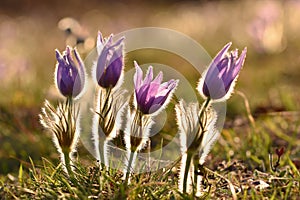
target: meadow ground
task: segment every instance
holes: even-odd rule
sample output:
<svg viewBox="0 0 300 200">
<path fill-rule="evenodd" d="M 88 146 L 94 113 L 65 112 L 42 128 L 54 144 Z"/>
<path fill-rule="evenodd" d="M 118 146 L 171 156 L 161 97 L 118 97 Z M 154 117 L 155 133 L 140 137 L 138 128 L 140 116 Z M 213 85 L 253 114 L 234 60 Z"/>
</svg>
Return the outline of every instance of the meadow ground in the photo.
<svg viewBox="0 0 300 200">
<path fill-rule="evenodd" d="M 77 45 L 84 59 L 93 47 L 97 31 L 101 30 L 103 34 L 117 33 L 134 28 L 147 26 L 169 28 L 187 35 L 197 41 L 212 56 L 225 44 L 231 40 L 236 48 L 248 47 L 247 59 L 238 81 L 235 93 L 227 103 L 227 118 L 220 138 L 212 150 L 205 164 L 207 180 L 203 183 L 207 191 L 206 198 L 213 199 L 227 199 L 236 197 L 240 199 L 299 199 L 300 181 L 300 103 L 299 85 L 300 81 L 300 20 L 300 4 L 297 0 L 279 1 L 193 1 L 189 2 L 171 1 L 159 1 L 155 3 L 134 1 L 109 3 L 93 1 L 68 1 L 62 5 L 60 1 L 46 1 L 42 3 L 36 3 L 32 1 L 6 1 L 0 2 L 0 77 L 1 81 L 0 96 L 0 199 L 37 198 L 93 199 L 97 198 L 162 199 L 193 198 L 179 193 L 177 189 L 178 165 L 171 165 L 162 170 L 134 176 L 129 186 L 124 186 L 119 178 L 123 175 L 117 170 L 112 169 L 105 173 L 100 172 L 94 159 L 80 142 L 78 147 L 76 179 L 68 180 L 61 171 L 57 151 L 52 143 L 50 134 L 44 131 L 39 122 L 38 115 L 45 98 L 55 103 L 59 98 L 53 83 L 55 60 L 54 49 L 64 50 L 66 43 L 74 46 L 74 37 L 66 36 L 57 23 L 65 17 L 72 17 L 78 20 L 83 27 L 80 32 L 89 42 Z M 126 58 L 126 70 L 132 69 L 132 60 L 137 60 L 141 63 L 164 63 L 179 71 L 189 80 L 192 85 L 196 85 L 199 75 L 195 73 L 186 61 L 168 53 L 154 50 L 129 52 Z M 165 144 L 177 129 L 176 124 L 165 124 L 160 137 L 151 138 L 159 144 L 163 136 Z M 277 164 L 278 150 L 283 147 L 284 152 Z M 168 109 L 169 113 L 173 113 L 172 106 Z M 182 70 L 184 66 L 191 70 Z"/>
</svg>

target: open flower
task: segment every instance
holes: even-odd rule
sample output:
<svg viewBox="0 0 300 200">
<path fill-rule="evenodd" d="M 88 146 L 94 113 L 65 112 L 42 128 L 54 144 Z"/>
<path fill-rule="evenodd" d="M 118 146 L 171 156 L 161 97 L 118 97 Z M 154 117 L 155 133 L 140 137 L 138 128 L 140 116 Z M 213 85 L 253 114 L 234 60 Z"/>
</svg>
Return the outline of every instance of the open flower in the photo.
<svg viewBox="0 0 300 200">
<path fill-rule="evenodd" d="M 137 153 L 145 147 L 146 143 L 149 139 L 150 130 L 153 124 L 153 119 L 154 115 L 164 108 L 168 103 L 178 83 L 178 80 L 171 80 L 161 84 L 163 76 L 162 72 L 159 73 L 156 78 L 153 79 L 153 68 L 150 66 L 144 79 L 143 78 L 143 73 L 139 65 L 135 61 L 134 63 L 136 70 L 134 77 L 134 86 L 135 90 L 134 94 L 130 100 L 128 107 L 127 118 L 127 122 L 124 137 L 125 144 L 127 152 L 127 157 L 125 161 L 124 175 L 125 183 L 127 183 L 129 179 L 129 175 L 133 170 Z"/>
<path fill-rule="evenodd" d="M 113 35 L 110 35 L 109 38 L 103 38 L 101 33 L 99 31 L 98 35 L 97 44 L 98 59 L 97 62 L 94 67 L 94 73 L 93 71 L 94 78 L 98 85 L 104 88 L 111 88 L 116 87 L 117 83 L 121 82 L 123 67 L 124 67 L 123 44 L 124 37 L 120 38 L 119 40 L 114 43 L 113 43 L 112 39 Z"/>
<path fill-rule="evenodd" d="M 167 103 L 172 95 L 172 94 L 177 86 L 178 80 L 171 79 L 170 81 L 162 83 L 163 75 L 161 71 L 153 81 L 153 70 L 152 66 L 149 67 L 146 76 L 143 81 L 143 73 L 137 62 L 134 62 L 135 68 L 136 68 L 136 72 L 134 76 L 135 98 L 136 98 L 137 108 L 144 114 L 152 114 L 163 108 Z"/>
<path fill-rule="evenodd" d="M 75 56 L 76 62 L 74 62 L 74 60 L 71 54 L 71 49 L 68 45 L 63 53 L 63 55 L 62 56 L 58 50 L 56 50 L 56 55 L 57 63 L 55 73 L 55 83 L 60 93 L 66 97 L 78 98 L 82 92 L 84 88 L 85 82 L 85 72 L 84 65 L 76 49 L 72 50 Z"/>
<path fill-rule="evenodd" d="M 197 88 L 201 95 L 205 98 L 209 98 L 215 101 L 221 101 L 225 100 L 229 98 L 233 90 L 235 84 L 235 80 L 236 80 L 241 69 L 244 63 L 246 56 L 247 49 L 245 47 L 239 58 L 238 55 L 238 50 L 232 51 L 229 54 L 227 53 L 232 43 L 227 43 L 223 48 L 216 56 L 211 63 L 208 68 L 203 74 L 201 78 Z"/>
</svg>

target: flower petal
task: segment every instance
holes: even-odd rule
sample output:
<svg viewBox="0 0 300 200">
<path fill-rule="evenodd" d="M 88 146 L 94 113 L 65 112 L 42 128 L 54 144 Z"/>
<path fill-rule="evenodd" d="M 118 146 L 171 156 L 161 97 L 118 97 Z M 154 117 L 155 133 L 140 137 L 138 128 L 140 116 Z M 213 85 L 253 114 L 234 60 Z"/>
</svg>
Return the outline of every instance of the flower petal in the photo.
<svg viewBox="0 0 300 200">
<path fill-rule="evenodd" d="M 76 48 L 73 50 L 75 57 L 75 58 L 79 66 L 80 80 L 81 78 L 82 83 L 85 83 L 85 71 L 84 64 L 78 53 L 77 49 Z"/>
<path fill-rule="evenodd" d="M 98 30 L 97 45 L 97 51 L 98 55 L 101 54 L 102 51 L 104 47 L 104 40 L 101 32 L 99 31 Z"/>
<path fill-rule="evenodd" d="M 161 84 L 163 74 L 161 72 L 157 75 L 155 79 L 153 81 L 153 70 L 152 66 L 149 66 L 145 79 L 142 82 L 143 74 L 143 73 L 141 69 L 135 61 L 134 63 L 136 68 L 136 72 L 134 76 L 135 94 L 136 99 L 137 103 L 137 109 L 139 109 L 142 113 L 147 114 L 151 114 L 157 111 L 161 108 L 168 98 L 169 95 L 177 85 L 178 81 L 172 80 L 169 81 Z"/>
<path fill-rule="evenodd" d="M 150 84 L 151 80 L 152 82 L 153 76 L 153 68 L 154 67 L 150 66 L 149 67 L 146 74 L 144 81 L 143 79 L 143 84 Z"/>
<path fill-rule="evenodd" d="M 241 69 L 244 63 L 246 57 L 247 49 L 246 47 L 245 47 L 240 56 L 237 60 L 236 59 L 235 66 L 236 66 L 233 72 L 233 76 L 235 76 L 235 78 Z"/>
<path fill-rule="evenodd" d="M 227 43 L 224 47 L 223 47 L 221 51 L 220 50 L 216 56 L 215 56 L 211 65 L 217 66 L 215 65 L 222 60 L 228 51 L 230 47 L 232 44 L 232 42 Z"/>
<path fill-rule="evenodd" d="M 163 77 L 163 73 L 161 72 L 159 72 L 159 73 L 153 81 L 155 83 L 160 84 L 162 81 Z"/>
<path fill-rule="evenodd" d="M 136 69 L 136 73 L 134 75 L 134 82 L 135 90 L 139 90 L 141 86 L 143 77 L 143 73 L 140 67 L 136 61 L 134 61 L 135 69 Z"/>
<path fill-rule="evenodd" d="M 56 54 L 57 62 L 55 74 L 55 82 L 58 89 L 61 93 L 63 95 L 67 97 L 71 97 L 76 98 L 83 90 L 85 82 L 85 74 L 84 65 L 79 55 L 76 50 L 72 51 L 71 47 L 67 46 L 65 52 L 64 50 L 63 55 L 57 50 L 56 49 Z M 72 52 L 74 52 L 76 60 L 76 62 L 75 63 L 71 53 Z"/>
</svg>

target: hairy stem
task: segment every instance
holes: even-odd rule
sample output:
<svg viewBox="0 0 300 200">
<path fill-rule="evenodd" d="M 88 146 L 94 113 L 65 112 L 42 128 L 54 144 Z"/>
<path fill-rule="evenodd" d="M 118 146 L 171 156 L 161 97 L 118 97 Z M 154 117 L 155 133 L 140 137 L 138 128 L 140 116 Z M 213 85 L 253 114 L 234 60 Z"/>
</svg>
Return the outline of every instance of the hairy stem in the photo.
<svg viewBox="0 0 300 200">
<path fill-rule="evenodd" d="M 187 157 L 185 166 L 184 171 L 183 186 L 183 193 L 186 193 L 187 185 L 188 176 L 190 167 L 193 154 L 189 152 L 187 152 Z"/>
<path fill-rule="evenodd" d="M 130 154 L 127 167 L 125 180 L 125 184 L 127 185 L 129 177 L 131 171 L 131 167 L 132 165 L 135 152 L 130 152 Z"/>
<path fill-rule="evenodd" d="M 99 155 L 100 167 L 102 171 L 105 167 L 105 151 L 104 147 L 105 141 L 104 142 L 103 138 L 99 138 Z"/>
<path fill-rule="evenodd" d="M 71 165 L 70 152 L 66 150 L 63 151 L 64 157 L 64 159 L 65 163 L 64 163 L 67 170 L 68 175 L 71 177 L 73 177 L 73 172 L 71 168 Z"/>
<path fill-rule="evenodd" d="M 196 188 L 197 191 L 198 185 L 198 175 L 197 171 L 198 172 L 199 156 L 197 155 L 196 154 L 193 158 L 194 172 L 193 171 L 194 175 L 194 179 L 193 182 L 194 180 L 193 184 L 194 188 Z"/>
</svg>

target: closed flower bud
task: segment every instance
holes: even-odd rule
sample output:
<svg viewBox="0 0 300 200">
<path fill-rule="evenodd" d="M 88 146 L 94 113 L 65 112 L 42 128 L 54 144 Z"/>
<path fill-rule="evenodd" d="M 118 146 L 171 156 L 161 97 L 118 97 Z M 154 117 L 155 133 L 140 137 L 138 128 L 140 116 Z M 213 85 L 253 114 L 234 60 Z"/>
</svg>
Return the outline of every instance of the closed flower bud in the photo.
<svg viewBox="0 0 300 200">
<path fill-rule="evenodd" d="M 100 32 L 99 31 L 97 42 L 97 47 L 98 57 L 93 73 L 95 81 L 97 82 L 100 87 L 107 88 L 112 88 L 117 87 L 118 83 L 123 82 L 119 79 L 122 79 L 122 74 L 124 66 L 124 54 L 123 50 L 124 46 L 123 42 L 124 38 L 120 38 L 119 40 L 114 43 L 113 43 L 111 34 L 109 38 L 103 38 Z"/>
<path fill-rule="evenodd" d="M 223 101 L 229 98 L 234 88 L 235 82 L 244 63 L 246 56 L 247 49 L 245 47 L 239 58 L 238 55 L 238 50 L 232 51 L 228 54 L 228 50 L 232 44 L 229 43 L 223 47 L 223 48 L 217 55 L 209 66 L 207 70 L 203 74 L 200 80 L 197 88 L 199 92 L 205 99 L 208 98 L 215 101 Z"/>
<path fill-rule="evenodd" d="M 85 82 L 85 72 L 84 65 L 76 49 L 72 50 L 68 45 L 63 53 L 63 56 L 57 49 L 56 51 L 56 55 L 57 63 L 55 73 L 55 83 L 60 93 L 66 97 L 78 98 L 82 92 L 84 88 Z M 75 62 L 71 54 L 71 50 L 73 52 L 75 56 Z"/>
</svg>

